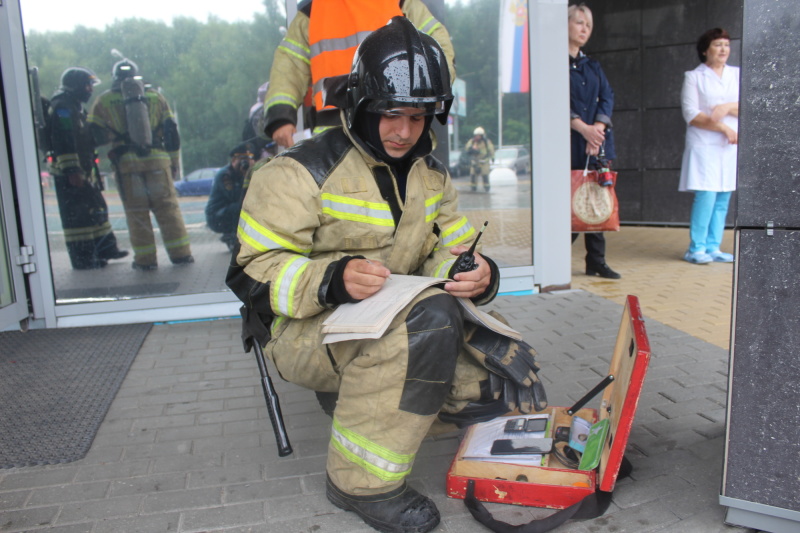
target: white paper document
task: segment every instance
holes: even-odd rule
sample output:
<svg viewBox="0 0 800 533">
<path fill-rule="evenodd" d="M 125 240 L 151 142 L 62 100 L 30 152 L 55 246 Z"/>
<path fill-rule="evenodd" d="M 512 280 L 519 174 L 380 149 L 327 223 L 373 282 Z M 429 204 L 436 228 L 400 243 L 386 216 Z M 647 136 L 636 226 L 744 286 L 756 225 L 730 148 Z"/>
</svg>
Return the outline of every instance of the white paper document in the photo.
<svg viewBox="0 0 800 533">
<path fill-rule="evenodd" d="M 523 435 L 518 432 L 505 432 L 506 422 L 515 418 L 535 419 L 540 418 L 549 419 L 549 414 L 541 414 L 537 415 L 526 415 L 507 417 L 499 417 L 492 420 L 474 425 L 466 448 L 461 459 L 489 462 L 495 462 L 530 465 L 541 465 L 543 458 L 542 454 L 496 455 L 491 455 L 491 449 L 495 440 L 503 439 L 536 438 L 545 437 L 547 431 L 535 432 L 527 432 Z"/>
<path fill-rule="evenodd" d="M 392 274 L 377 293 L 359 302 L 342 304 L 323 322 L 322 332 L 326 334 L 322 342 L 328 344 L 341 341 L 380 338 L 388 328 L 395 316 L 426 288 L 451 281 L 446 278 L 439 278 Z M 466 320 L 479 324 L 499 333 L 518 340 L 523 337 L 519 333 L 488 314 L 478 309 L 470 299 L 457 298 L 464 311 Z"/>
</svg>

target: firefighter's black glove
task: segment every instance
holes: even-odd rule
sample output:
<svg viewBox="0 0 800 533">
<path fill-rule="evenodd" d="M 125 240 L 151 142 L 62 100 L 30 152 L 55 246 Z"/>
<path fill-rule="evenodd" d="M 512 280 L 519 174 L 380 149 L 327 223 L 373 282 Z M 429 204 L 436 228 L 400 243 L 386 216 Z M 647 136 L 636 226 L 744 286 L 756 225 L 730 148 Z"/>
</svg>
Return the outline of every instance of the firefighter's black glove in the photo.
<svg viewBox="0 0 800 533">
<path fill-rule="evenodd" d="M 493 394 L 496 399 L 502 398 L 509 411 L 519 410 L 522 413 L 527 414 L 533 411 L 543 411 L 547 406 L 547 400 L 545 391 L 542 383 L 537 379 L 531 387 L 525 387 L 519 386 L 511 380 L 494 373 L 490 372 L 489 377 L 490 388 Z"/>
<path fill-rule="evenodd" d="M 524 413 L 530 412 L 532 408 L 540 412 L 548 405 L 543 385 L 538 378 L 539 367 L 535 360 L 535 350 L 525 342 L 512 339 L 483 327 L 477 327 L 467 340 L 468 351 L 490 371 L 490 384 L 496 398 L 502 395 L 510 410 L 517 408 Z M 502 383 L 498 382 L 497 377 L 502 378 Z"/>
</svg>

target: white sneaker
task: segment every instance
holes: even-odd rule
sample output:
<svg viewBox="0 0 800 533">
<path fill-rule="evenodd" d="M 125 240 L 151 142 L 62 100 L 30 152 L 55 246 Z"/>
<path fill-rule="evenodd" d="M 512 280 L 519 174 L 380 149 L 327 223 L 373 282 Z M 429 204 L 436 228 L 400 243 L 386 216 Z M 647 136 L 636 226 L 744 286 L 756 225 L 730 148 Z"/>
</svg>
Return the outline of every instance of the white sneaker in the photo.
<svg viewBox="0 0 800 533">
<path fill-rule="evenodd" d="M 703 251 L 693 253 L 688 250 L 683 257 L 685 261 L 695 264 L 703 264 L 710 263 L 714 261 L 713 257 L 707 253 Z"/>
</svg>

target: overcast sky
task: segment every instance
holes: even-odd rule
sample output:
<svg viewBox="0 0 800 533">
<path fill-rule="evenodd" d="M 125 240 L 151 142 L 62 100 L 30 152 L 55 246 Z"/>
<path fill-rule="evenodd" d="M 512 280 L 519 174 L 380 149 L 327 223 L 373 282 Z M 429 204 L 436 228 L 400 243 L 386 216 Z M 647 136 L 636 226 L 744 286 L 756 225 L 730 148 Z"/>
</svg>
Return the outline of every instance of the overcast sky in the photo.
<svg viewBox="0 0 800 533">
<path fill-rule="evenodd" d="M 227 21 L 252 20 L 252 13 L 264 11 L 262 0 L 20 0 L 24 31 L 36 30 L 41 32 L 50 31 L 70 31 L 79 24 L 91 28 L 102 29 L 116 18 L 123 19 L 133 17 L 155 20 L 161 20 L 169 24 L 175 16 L 188 16 L 205 22 L 210 14 Z M 444 0 L 448 4 L 453 4 L 457 0 Z M 283 5 L 285 0 L 281 0 L 278 5 Z"/>
<path fill-rule="evenodd" d="M 74 27 L 81 25 L 92 28 L 102 29 L 116 18 L 124 19 L 132 17 L 163 21 L 169 24 L 175 16 L 187 16 L 205 22 L 210 14 L 226 21 L 251 20 L 254 12 L 264 12 L 262 0 L 99 0 L 20 0 L 24 31 L 71 31 Z"/>
</svg>

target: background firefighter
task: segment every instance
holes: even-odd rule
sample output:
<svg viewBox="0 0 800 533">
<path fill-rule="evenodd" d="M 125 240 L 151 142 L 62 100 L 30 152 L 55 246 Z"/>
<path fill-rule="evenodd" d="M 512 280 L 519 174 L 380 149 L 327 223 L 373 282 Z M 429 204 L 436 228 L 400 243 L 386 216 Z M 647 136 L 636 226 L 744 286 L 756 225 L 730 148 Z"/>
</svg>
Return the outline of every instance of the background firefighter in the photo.
<svg viewBox="0 0 800 533">
<path fill-rule="evenodd" d="M 433 145 L 430 129 L 434 117 L 444 124 L 453 98 L 445 55 L 434 39 L 417 30 L 405 17 L 394 17 L 389 24 L 374 31 L 357 49 L 351 72 L 331 88 L 332 97 L 343 99 L 342 123 L 280 154 L 253 173 L 243 204 L 238 232 L 240 247 L 228 274 L 227 285 L 268 326 L 271 336 L 264 349 L 284 379 L 319 392 L 338 393 L 327 460 L 327 498 L 336 506 L 357 513 L 366 523 L 384 532 L 428 532 L 439 524 L 439 513 L 434 502 L 405 483 L 423 439 L 437 421 L 470 423 L 505 413 L 517 407 L 526 412 L 546 406 L 532 347 L 464 321 L 456 297 L 467 297 L 482 305 L 496 296 L 500 273 L 492 260 L 476 253 L 477 270 L 452 273 L 453 262 L 472 242 L 478 233 L 457 209 L 457 193 L 444 165 L 430 155 Z M 339 304 L 365 299 L 377 292 L 390 274 L 449 276 L 454 281 L 423 291 L 395 317 L 383 338 L 323 344 L 322 323 Z"/>
<path fill-rule="evenodd" d="M 405 15 L 421 31 L 435 38 L 446 54 L 451 76 L 454 80 L 454 48 L 446 28 L 435 18 L 421 0 L 327 0 L 314 4 L 312 0 L 304 0 L 298 4 L 298 10 L 287 31 L 286 35 L 275 51 L 273 62 L 269 75 L 270 83 L 265 102 L 265 133 L 281 146 L 290 147 L 294 144 L 293 136 L 296 132 L 297 110 L 308 96 L 310 110 L 308 114 L 314 134 L 339 124 L 338 110 L 322 106 L 324 78 L 347 74 L 350 70 L 352 57 L 356 47 L 370 32 L 383 25 L 394 15 Z"/>
<path fill-rule="evenodd" d="M 469 139 L 465 146 L 465 151 L 468 155 L 470 159 L 470 168 L 471 190 L 476 192 L 478 185 L 478 181 L 482 181 L 485 192 L 490 192 L 489 174 L 490 170 L 490 164 L 494 157 L 495 149 L 493 143 L 485 135 L 485 130 L 481 127 L 476 127 L 473 133 L 473 137 Z"/>
<path fill-rule="evenodd" d="M 228 246 L 229 251 L 233 251 L 237 242 L 236 231 L 237 230 L 242 199 L 242 193 L 246 175 L 254 163 L 255 141 L 241 143 L 231 150 L 229 164 L 219 170 L 215 175 L 205 210 L 206 221 L 209 228 L 213 231 L 221 234 L 220 240 Z"/>
<path fill-rule="evenodd" d="M 88 118 L 98 145 L 112 143 L 108 156 L 114 166 L 134 253 L 133 268 L 141 270 L 157 269 L 156 243 L 150 215 L 151 210 L 158 223 L 164 246 L 173 264 L 194 263 L 187 234 L 173 183 L 177 176 L 180 142 L 177 124 L 166 100 L 159 92 L 143 86 L 136 64 L 126 58 L 114 64 L 112 88 L 99 96 L 94 103 Z M 137 97 L 127 97 L 122 94 L 125 83 L 134 89 L 139 88 L 142 93 Z"/>
<path fill-rule="evenodd" d="M 60 216 L 68 253 L 72 267 L 77 270 L 101 268 L 106 266 L 108 260 L 126 257 L 129 253 L 118 249 L 117 242 L 109 221 L 107 204 L 101 192 L 103 187 L 97 168 L 95 146 L 86 119 L 87 115 L 83 105 L 91 97 L 94 86 L 101 82 L 89 68 L 73 67 L 65 70 L 62 75 L 60 88 L 51 99 L 49 111 L 46 118 L 49 152 L 52 157 L 51 169 L 55 177 L 55 186 Z"/>
</svg>

